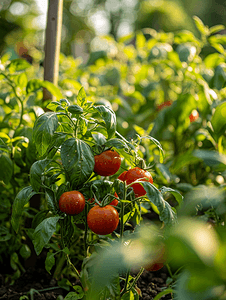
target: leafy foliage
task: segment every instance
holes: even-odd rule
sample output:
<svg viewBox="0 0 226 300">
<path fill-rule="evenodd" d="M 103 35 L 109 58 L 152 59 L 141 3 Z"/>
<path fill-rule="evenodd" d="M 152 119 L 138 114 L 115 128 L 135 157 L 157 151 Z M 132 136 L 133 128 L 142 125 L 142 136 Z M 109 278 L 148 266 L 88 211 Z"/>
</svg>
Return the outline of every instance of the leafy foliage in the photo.
<svg viewBox="0 0 226 300">
<path fill-rule="evenodd" d="M 159 33 L 152 29 L 143 30 L 116 42 L 109 37 L 100 39 L 110 47 L 102 57 L 91 53 L 89 63 L 83 64 L 70 57 L 61 57 L 59 88 L 41 80 L 30 65 L 20 59 L 9 62 L 5 57 L 1 58 L 0 161 L 1 198 L 0 225 L 1 254 L 10 256 L 11 265 L 15 273 L 12 281 L 20 275 L 20 259 L 29 257 L 31 253 L 27 240 L 32 239 L 37 256 L 47 248 L 46 270 L 55 274 L 68 274 L 72 271 L 82 282 L 82 289 L 67 295 L 68 299 L 106 299 L 140 299 L 135 288 L 137 278 L 129 277 L 129 269 L 136 263 L 137 269 L 153 260 L 157 245 L 163 244 L 167 251 L 166 264 L 176 270 L 172 276 L 168 291 L 176 290 L 174 299 L 194 299 L 197 292 L 201 300 L 209 299 L 206 290 L 217 299 L 221 299 L 225 292 L 225 232 L 225 144 L 225 61 L 224 37 L 216 34 L 222 27 L 207 28 L 199 18 L 194 17 L 200 39 L 189 32 Z M 87 215 L 90 209 L 97 204 L 101 206 L 109 205 L 116 198 L 118 202 L 116 208 L 121 222 L 114 232 L 106 236 L 94 234 L 87 226 Z M 121 158 L 120 170 L 105 179 L 94 172 L 95 155 L 110 149 L 117 151 Z M 64 192 L 77 190 L 84 195 L 86 203 L 83 212 L 73 216 L 63 213 L 59 208 L 59 198 Z M 125 171 L 136 166 L 149 171 L 153 178 L 153 183 L 137 180 L 135 184 L 141 184 L 147 193 L 136 198 L 132 185 L 117 177 Z M 42 88 L 46 88 L 57 97 L 55 102 L 42 103 Z M 150 211 L 155 217 L 150 227 L 144 221 Z M 215 53 L 205 54 L 205 47 L 213 47 Z M 120 292 L 120 279 L 125 273 L 124 287 Z M 208 227 L 207 220 L 216 226 L 216 230 Z M 27 227 L 26 219 L 32 219 L 32 225 Z M 82 264 L 81 274 L 76 268 Z M 32 202 L 38 199 L 36 206 Z M 196 111 L 195 117 L 189 118 Z M 66 260 L 69 266 L 63 265 Z"/>
</svg>

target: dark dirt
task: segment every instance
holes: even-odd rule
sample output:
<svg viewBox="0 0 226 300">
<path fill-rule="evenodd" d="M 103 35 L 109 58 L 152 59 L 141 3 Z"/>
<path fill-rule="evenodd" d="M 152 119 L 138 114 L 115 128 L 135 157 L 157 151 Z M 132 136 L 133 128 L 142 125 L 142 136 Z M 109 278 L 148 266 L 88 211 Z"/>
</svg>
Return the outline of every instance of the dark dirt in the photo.
<svg viewBox="0 0 226 300">
<path fill-rule="evenodd" d="M 66 296 L 69 291 L 58 287 L 57 282 L 50 274 L 46 272 L 44 268 L 37 268 L 31 267 L 17 279 L 13 285 L 4 286 L 4 276 L 0 274 L 0 299 L 19 300 L 21 296 L 26 295 L 30 298 L 27 293 L 32 289 L 38 290 L 39 294 L 35 293 L 33 299 L 36 300 L 59 300 Z M 154 298 L 162 289 L 166 287 L 167 272 L 164 268 L 156 272 L 144 271 L 139 280 L 137 285 L 141 292 L 140 300 L 150 300 Z M 167 300 L 172 298 L 169 293 L 161 298 Z M 78 284 L 78 282 L 73 282 L 74 285 Z M 73 291 L 72 287 L 70 291 Z"/>
</svg>

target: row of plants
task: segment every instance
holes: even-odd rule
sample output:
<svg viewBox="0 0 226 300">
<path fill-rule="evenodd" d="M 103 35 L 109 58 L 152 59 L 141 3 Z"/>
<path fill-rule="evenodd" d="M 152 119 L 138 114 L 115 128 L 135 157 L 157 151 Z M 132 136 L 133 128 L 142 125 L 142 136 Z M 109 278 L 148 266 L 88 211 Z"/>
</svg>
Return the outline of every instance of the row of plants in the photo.
<svg viewBox="0 0 226 300">
<path fill-rule="evenodd" d="M 136 284 L 144 268 L 154 271 L 166 265 L 169 273 L 168 288 L 155 297 L 160 300 L 161 295 L 170 293 L 173 299 L 224 299 L 225 295 L 225 163 L 225 51 L 223 47 L 225 36 L 214 34 L 224 28 L 220 25 L 209 29 L 199 19 L 194 18 L 201 38 L 194 37 L 190 32 L 160 33 L 148 29 L 116 42 L 109 37 L 102 39 L 107 50 L 92 52 L 87 63 L 83 64 L 80 60 L 61 56 L 59 88 L 41 79 L 42 69 L 21 59 L 10 61 L 7 55 L 1 57 L 0 164 L 1 196 L 0 221 L 1 263 L 11 266 L 13 272 L 6 277 L 11 284 L 24 270 L 24 261 L 30 257 L 33 250 L 38 256 L 47 248 L 46 270 L 58 279 L 76 277 L 81 283 L 65 298 L 80 299 L 139 299 L 139 291 Z M 42 102 L 42 88 L 47 88 L 57 99 L 52 102 Z M 145 222 L 145 213 L 154 211 L 159 217 L 150 224 Z M 204 51 L 207 46 L 212 46 L 208 55 Z M 132 276 L 131 270 L 135 270 L 138 275 Z"/>
</svg>

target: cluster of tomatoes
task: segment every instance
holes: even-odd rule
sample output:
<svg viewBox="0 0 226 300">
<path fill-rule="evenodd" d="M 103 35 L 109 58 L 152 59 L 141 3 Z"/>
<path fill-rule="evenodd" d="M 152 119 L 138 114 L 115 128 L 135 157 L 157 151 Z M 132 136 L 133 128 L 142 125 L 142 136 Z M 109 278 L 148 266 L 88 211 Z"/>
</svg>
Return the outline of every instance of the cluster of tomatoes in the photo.
<svg viewBox="0 0 226 300">
<path fill-rule="evenodd" d="M 118 205 L 118 200 L 114 199 L 111 203 L 105 206 L 100 206 L 96 203 L 89 211 L 87 217 L 87 223 L 90 229 L 95 233 L 100 235 L 104 235 L 112 233 L 117 227 L 119 222 L 119 216 L 118 212 L 115 207 Z M 98 155 L 94 155 L 95 163 L 94 167 L 94 171 L 97 175 L 106 176 L 110 176 L 115 174 L 119 170 L 121 163 L 121 159 L 119 154 L 114 150 L 109 149 L 105 151 Z M 69 215 L 76 215 L 80 213 L 84 210 L 85 206 L 85 198 L 83 194 L 78 191 L 69 191 L 62 194 L 59 200 L 59 207 L 61 211 Z M 136 183 L 133 184 L 131 183 L 139 179 L 142 181 L 150 181 L 148 182 L 153 183 L 152 177 L 150 173 L 138 167 L 136 167 L 123 172 L 118 178 L 122 181 L 126 182 L 127 185 L 132 184 L 131 185 L 137 198 L 146 194 L 146 192 L 140 183 Z M 118 196 L 115 192 L 116 199 Z M 89 202 L 93 202 L 92 198 Z"/>
<path fill-rule="evenodd" d="M 94 205 L 89 211 L 87 215 L 87 223 L 89 228 L 95 233 L 101 235 L 106 235 L 112 233 L 118 227 L 119 221 L 119 214 L 115 207 L 118 205 L 118 196 L 116 192 L 113 196 L 117 197 L 105 206 L 99 206 L 96 202 Z M 94 172 L 98 175 L 105 176 L 113 175 L 119 170 L 121 163 L 120 155 L 115 150 L 107 150 L 98 155 L 94 156 L 95 160 Z M 147 181 L 153 184 L 153 179 L 150 173 L 147 171 L 138 167 L 135 167 L 121 173 L 118 177 L 118 179 L 124 182 L 132 187 L 136 197 L 144 196 L 146 192 L 142 185 L 138 182 L 132 183 L 138 179 L 141 181 Z M 69 191 L 62 194 L 59 200 L 59 207 L 61 211 L 69 215 L 76 215 L 82 212 L 85 207 L 85 197 L 80 191 Z M 165 262 L 164 246 L 154 254 L 153 260 L 145 266 L 145 269 L 149 271 L 156 271 L 162 268 Z M 94 203 L 94 198 L 88 200 L 89 203 Z"/>
</svg>

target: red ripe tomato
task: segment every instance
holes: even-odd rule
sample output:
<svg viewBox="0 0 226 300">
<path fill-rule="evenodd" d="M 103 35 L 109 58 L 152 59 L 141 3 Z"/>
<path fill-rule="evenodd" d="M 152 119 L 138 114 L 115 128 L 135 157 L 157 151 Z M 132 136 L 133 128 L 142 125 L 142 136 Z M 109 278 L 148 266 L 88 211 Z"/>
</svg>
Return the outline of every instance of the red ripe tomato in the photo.
<svg viewBox="0 0 226 300">
<path fill-rule="evenodd" d="M 95 162 L 94 168 L 94 172 L 102 176 L 109 176 L 113 175 L 119 170 L 121 163 L 121 159 L 119 154 L 114 150 L 107 150 L 99 154 L 94 156 Z"/>
<path fill-rule="evenodd" d="M 59 207 L 61 211 L 69 215 L 74 215 L 78 214 L 83 211 L 83 210 L 85 206 L 85 199 L 83 195 L 83 194 L 78 191 L 70 191 L 62 194 L 59 200 Z"/>
<path fill-rule="evenodd" d="M 108 204 L 110 205 L 117 206 L 118 205 L 118 201 L 119 200 L 115 199 L 113 201 Z M 92 203 L 94 202 L 94 198 L 92 198 L 88 200 L 91 204 Z M 117 193 L 115 191 L 114 196 L 117 197 L 118 197 Z M 94 204 L 97 205 L 97 203 Z"/>
<path fill-rule="evenodd" d="M 163 244 L 162 244 L 156 252 L 155 254 L 154 252 L 154 257 L 153 257 L 151 262 L 145 266 L 143 267 L 148 271 L 157 271 L 163 267 L 165 263 L 166 259 L 165 248 Z"/>
<path fill-rule="evenodd" d="M 165 101 L 164 103 L 157 105 L 157 108 L 159 111 L 163 109 L 164 107 L 171 106 L 172 102 L 171 100 L 167 100 L 169 101 Z"/>
<path fill-rule="evenodd" d="M 197 110 L 193 110 L 189 117 L 191 123 L 195 121 L 199 118 L 199 114 Z"/>
<path fill-rule="evenodd" d="M 127 172 L 125 175 L 124 180 L 125 180 L 127 184 L 131 184 L 133 182 L 138 179 L 141 179 L 141 181 L 148 181 L 151 183 L 153 183 L 153 179 L 150 173 L 138 167 L 136 167 L 127 171 Z M 134 183 L 132 186 L 133 189 L 136 197 L 144 196 L 146 193 L 145 189 L 144 189 L 140 183 Z"/>
<path fill-rule="evenodd" d="M 118 201 L 119 200 L 115 199 L 110 203 L 110 205 L 117 206 L 118 205 Z M 118 197 L 117 193 L 115 191 L 114 196 L 117 197 Z"/>
<path fill-rule="evenodd" d="M 106 235 L 111 233 L 117 228 L 119 221 L 119 215 L 117 211 L 114 207 L 110 205 L 106 205 L 105 207 L 101 207 L 97 205 L 91 208 L 87 216 L 87 223 L 90 229 L 95 233 L 101 235 Z"/>
<path fill-rule="evenodd" d="M 125 178 L 127 171 L 125 171 L 119 175 L 118 178 L 119 180 L 124 181 L 125 181 Z"/>
</svg>

